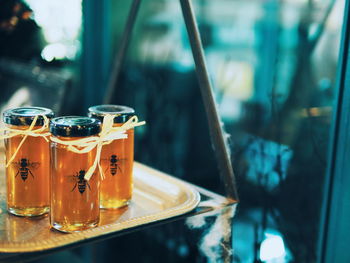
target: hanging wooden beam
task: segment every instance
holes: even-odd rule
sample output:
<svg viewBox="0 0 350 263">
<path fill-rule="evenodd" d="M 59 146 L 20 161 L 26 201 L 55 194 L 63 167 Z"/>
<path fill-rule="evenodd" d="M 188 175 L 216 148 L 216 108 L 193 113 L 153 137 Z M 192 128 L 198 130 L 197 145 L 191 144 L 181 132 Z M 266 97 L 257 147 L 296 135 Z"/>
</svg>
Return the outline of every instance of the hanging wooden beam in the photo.
<svg viewBox="0 0 350 263">
<path fill-rule="evenodd" d="M 224 183 L 227 197 L 238 200 L 238 196 L 236 187 L 235 178 L 232 166 L 228 145 L 218 112 L 214 98 L 214 95 L 205 60 L 204 53 L 198 27 L 192 5 L 190 0 L 180 0 L 181 7 L 186 26 L 189 39 L 196 68 L 196 72 L 207 117 L 211 139 L 221 175 Z"/>
<path fill-rule="evenodd" d="M 238 196 L 236 186 L 227 140 L 225 136 L 215 102 L 211 84 L 207 68 L 199 32 L 192 5 L 190 0 L 180 0 L 182 11 L 188 34 L 196 67 L 196 71 L 203 100 L 207 116 L 212 143 L 222 178 L 225 185 L 226 192 L 226 196 L 231 199 L 238 200 Z M 104 100 L 105 104 L 111 103 L 115 92 L 118 80 L 127 50 L 131 35 L 136 19 L 141 1 L 142 0 L 134 0 L 131 6 L 125 28 L 121 40 L 120 47 L 115 57 L 111 76 L 108 82 L 107 91 Z"/>
</svg>

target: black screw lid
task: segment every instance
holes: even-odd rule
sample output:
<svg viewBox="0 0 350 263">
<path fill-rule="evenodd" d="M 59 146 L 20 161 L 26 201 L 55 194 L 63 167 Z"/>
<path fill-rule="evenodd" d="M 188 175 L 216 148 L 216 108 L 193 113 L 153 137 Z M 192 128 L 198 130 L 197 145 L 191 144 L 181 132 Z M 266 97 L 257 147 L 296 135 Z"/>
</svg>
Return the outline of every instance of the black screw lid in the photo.
<svg viewBox="0 0 350 263">
<path fill-rule="evenodd" d="M 18 126 L 27 126 L 31 125 L 35 117 L 39 115 L 43 115 L 49 118 L 50 119 L 54 117 L 54 114 L 52 110 L 47 108 L 39 107 L 18 107 L 20 108 L 9 109 L 3 112 L 3 121 L 7 124 Z M 39 116 L 36 123 L 37 126 L 42 126 L 44 123 L 44 118 L 41 116 Z"/>
<path fill-rule="evenodd" d="M 114 122 L 115 123 L 124 123 L 130 119 L 131 117 L 135 115 L 135 111 L 131 108 L 126 106 L 118 105 L 96 105 L 98 106 L 93 106 L 88 109 L 89 113 L 87 114 L 91 117 L 99 119 L 103 122 L 103 118 L 106 114 L 115 115 Z"/>
<path fill-rule="evenodd" d="M 50 131 L 54 136 L 71 137 L 81 137 L 97 135 L 101 130 L 101 121 L 97 119 L 88 117 L 74 116 L 67 116 L 63 117 L 58 117 L 51 120 L 50 125 Z"/>
</svg>

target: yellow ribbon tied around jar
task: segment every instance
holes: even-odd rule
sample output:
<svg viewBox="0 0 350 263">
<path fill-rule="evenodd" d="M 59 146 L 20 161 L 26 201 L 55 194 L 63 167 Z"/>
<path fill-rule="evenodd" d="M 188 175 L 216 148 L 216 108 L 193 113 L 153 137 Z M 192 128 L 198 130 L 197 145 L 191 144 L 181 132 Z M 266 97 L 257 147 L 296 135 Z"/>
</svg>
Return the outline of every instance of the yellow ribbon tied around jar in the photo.
<svg viewBox="0 0 350 263">
<path fill-rule="evenodd" d="M 101 151 L 103 146 L 111 143 L 115 140 L 119 139 L 123 139 L 127 138 L 126 131 L 135 127 L 140 126 L 145 124 L 145 121 L 138 122 L 138 116 L 133 116 L 126 122 L 122 125 L 118 127 L 114 127 L 114 121 L 115 115 L 111 115 L 107 114 L 104 117 L 101 131 L 98 136 L 94 136 L 75 140 L 67 141 L 62 140 L 55 137 L 51 137 L 51 141 L 64 145 L 68 146 L 68 150 L 78 154 L 82 154 L 87 153 L 96 148 L 96 154 L 95 159 L 93 165 L 89 168 L 84 177 L 85 180 L 89 180 L 94 173 L 97 167 L 98 167 L 101 176 L 104 180 L 104 174 L 100 164 Z"/>
<path fill-rule="evenodd" d="M 37 137 L 43 137 L 47 142 L 49 141 L 48 137 L 51 135 L 48 131 L 49 127 L 49 121 L 50 121 L 48 117 L 44 115 L 38 115 L 36 116 L 35 116 L 31 124 L 28 128 L 29 129 L 16 129 L 8 127 L 2 128 L 0 130 L 1 136 L 0 134 L 0 139 L 6 139 L 11 138 L 17 136 L 23 136 L 23 137 L 16 150 L 11 157 L 6 163 L 6 167 L 8 167 L 15 158 L 17 155 L 20 149 L 27 138 L 28 136 Z M 38 129 L 34 129 L 35 126 L 39 117 L 43 117 L 44 121 L 43 125 L 39 128 Z"/>
</svg>

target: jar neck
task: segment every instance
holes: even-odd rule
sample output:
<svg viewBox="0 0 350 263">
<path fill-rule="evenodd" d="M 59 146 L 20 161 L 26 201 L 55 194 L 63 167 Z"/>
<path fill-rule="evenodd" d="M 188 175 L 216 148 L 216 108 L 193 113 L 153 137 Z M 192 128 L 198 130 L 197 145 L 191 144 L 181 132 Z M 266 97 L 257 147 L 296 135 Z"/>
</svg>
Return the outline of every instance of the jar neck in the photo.
<svg viewBox="0 0 350 263">
<path fill-rule="evenodd" d="M 70 137 L 60 136 L 56 136 L 52 135 L 52 137 L 54 137 L 60 140 L 65 141 L 70 141 L 82 139 L 92 137 L 99 136 L 97 135 L 88 136 L 74 137 Z"/>
<path fill-rule="evenodd" d="M 30 126 L 28 125 L 17 125 L 5 124 L 5 127 L 16 130 L 28 130 Z M 32 130 L 35 130 L 40 129 L 44 126 L 40 125 L 35 125 L 37 126 L 34 126 Z M 43 131 L 44 132 L 46 132 L 50 129 L 48 128 Z"/>
</svg>

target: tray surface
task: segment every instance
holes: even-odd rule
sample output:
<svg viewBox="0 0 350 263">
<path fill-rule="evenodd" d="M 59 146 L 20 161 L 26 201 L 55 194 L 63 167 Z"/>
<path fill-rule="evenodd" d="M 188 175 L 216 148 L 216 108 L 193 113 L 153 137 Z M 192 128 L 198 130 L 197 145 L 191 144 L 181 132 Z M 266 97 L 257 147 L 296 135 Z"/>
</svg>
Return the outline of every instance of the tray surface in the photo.
<svg viewBox="0 0 350 263">
<path fill-rule="evenodd" d="M 199 193 L 192 187 L 188 184 L 175 178 L 136 162 L 134 168 L 134 192 L 132 201 L 129 206 L 116 210 L 102 210 L 101 213 L 100 223 L 98 227 L 80 232 L 68 234 L 64 234 L 50 229 L 48 216 L 33 218 L 26 218 L 14 216 L 7 213 L 6 208 L 5 183 L 4 176 L 0 177 L 0 253 L 15 253 L 41 251 L 72 244 L 85 240 L 107 235 L 115 232 L 181 215 L 194 209 L 198 204 L 200 200 Z"/>
</svg>

